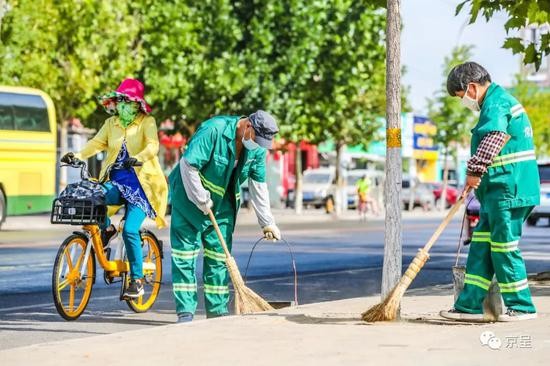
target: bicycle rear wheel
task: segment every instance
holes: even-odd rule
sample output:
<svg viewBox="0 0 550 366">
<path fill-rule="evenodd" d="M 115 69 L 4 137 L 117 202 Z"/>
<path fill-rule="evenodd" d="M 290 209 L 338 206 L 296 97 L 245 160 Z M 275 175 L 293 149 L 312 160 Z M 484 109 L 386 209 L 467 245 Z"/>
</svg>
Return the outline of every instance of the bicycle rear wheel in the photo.
<svg viewBox="0 0 550 366">
<path fill-rule="evenodd" d="M 86 238 L 80 235 L 74 234 L 66 239 L 61 245 L 56 256 L 52 276 L 52 291 L 54 303 L 58 313 L 66 320 L 76 320 L 84 311 L 89 301 L 92 291 L 95 273 L 95 260 L 93 248 L 90 248 L 90 253 L 84 265 L 86 249 L 88 244 Z"/>
<path fill-rule="evenodd" d="M 147 232 L 141 233 L 143 256 L 144 290 L 145 291 L 144 295 L 134 299 L 127 299 L 126 301 L 131 310 L 137 313 L 147 312 L 154 304 L 158 296 L 160 290 L 162 277 L 162 255 L 159 243 L 153 235 Z M 125 276 L 128 277 L 124 286 L 128 286 L 129 280 L 129 276 Z"/>
</svg>

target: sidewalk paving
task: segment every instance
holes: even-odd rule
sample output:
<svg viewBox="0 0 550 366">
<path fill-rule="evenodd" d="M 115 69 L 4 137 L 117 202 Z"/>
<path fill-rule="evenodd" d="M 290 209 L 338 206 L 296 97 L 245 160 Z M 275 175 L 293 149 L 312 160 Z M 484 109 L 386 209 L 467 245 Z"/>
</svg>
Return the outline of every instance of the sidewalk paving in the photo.
<svg viewBox="0 0 550 366">
<path fill-rule="evenodd" d="M 37 345 L 0 351 L 0 364 L 4 366 L 19 365 L 105 365 L 115 362 L 136 365 L 221 365 L 317 365 L 486 365 L 547 365 L 550 358 L 550 286 L 533 286 L 534 300 L 539 312 L 539 319 L 513 323 L 470 324 L 447 321 L 437 315 L 440 310 L 452 307 L 452 292 L 448 285 L 408 291 L 402 303 L 402 321 L 368 324 L 360 320 L 360 313 L 379 301 L 379 297 L 358 298 L 306 305 L 270 313 L 197 321 L 185 324 L 176 324 L 140 330 Z M 480 334 L 490 330 L 501 342 L 501 348 L 494 350 L 480 343 Z"/>
</svg>

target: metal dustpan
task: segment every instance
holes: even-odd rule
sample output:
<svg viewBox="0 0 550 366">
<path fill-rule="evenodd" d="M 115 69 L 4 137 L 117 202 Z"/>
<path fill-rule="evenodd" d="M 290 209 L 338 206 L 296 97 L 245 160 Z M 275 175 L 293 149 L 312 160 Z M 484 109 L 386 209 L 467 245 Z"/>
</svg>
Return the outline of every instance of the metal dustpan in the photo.
<svg viewBox="0 0 550 366">
<path fill-rule="evenodd" d="M 292 300 L 268 299 L 266 300 L 273 308 L 278 309 L 289 307 L 298 306 L 298 280 L 295 257 L 291 245 L 284 239 L 280 239 L 287 247 L 291 263 L 293 275 L 293 283 L 294 291 Z M 263 237 L 256 241 L 252 248 L 248 258 L 243 278 L 246 284 L 247 278 L 247 274 L 251 261 L 253 255 L 258 245 L 262 242 L 267 241 Z"/>
</svg>

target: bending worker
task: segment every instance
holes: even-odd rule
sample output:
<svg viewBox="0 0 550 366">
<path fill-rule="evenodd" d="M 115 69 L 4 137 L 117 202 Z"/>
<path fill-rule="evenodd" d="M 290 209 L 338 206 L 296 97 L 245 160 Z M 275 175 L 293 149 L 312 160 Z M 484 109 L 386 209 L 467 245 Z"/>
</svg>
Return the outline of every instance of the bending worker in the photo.
<svg viewBox="0 0 550 366">
<path fill-rule="evenodd" d="M 466 266 L 465 285 L 452 310 L 440 312 L 443 317 L 456 320 L 483 321 L 483 308 L 482 304 L 494 275 L 496 276 L 507 311 L 498 317 L 498 321 L 513 321 L 536 318 L 536 310 L 531 298 L 524 260 L 518 246 L 524 222 L 540 199 L 540 185 L 531 124 L 521 104 L 499 85 L 492 83 L 489 73 L 481 66 L 473 62 L 468 62 L 452 68 L 447 81 L 447 88 L 450 95 L 460 97 L 464 106 L 480 114 L 478 123 L 472 130 L 471 152 L 472 156 L 468 162 L 466 188 L 474 188 L 481 205 L 479 222 L 473 233 Z"/>
<path fill-rule="evenodd" d="M 270 209 L 269 195 L 266 182 L 266 157 L 267 149 L 271 148 L 273 136 L 279 131 L 273 116 L 260 110 L 247 117 L 231 116 L 217 116 L 203 122 L 192 138 L 180 162 L 171 173 L 169 178 L 172 195 L 172 211 L 171 232 L 173 289 L 178 317 L 178 322 L 187 322 L 192 320 L 197 306 L 197 284 L 195 271 L 196 261 L 202 244 L 204 248 L 203 278 L 206 312 L 208 318 L 228 315 L 227 305 L 229 298 L 228 275 L 225 263 L 225 256 L 218 238 L 207 214 L 211 208 L 230 251 L 236 217 L 240 204 L 240 185 L 248 179 L 251 201 L 261 227 L 266 238 L 276 240 L 281 237 Z"/>
</svg>

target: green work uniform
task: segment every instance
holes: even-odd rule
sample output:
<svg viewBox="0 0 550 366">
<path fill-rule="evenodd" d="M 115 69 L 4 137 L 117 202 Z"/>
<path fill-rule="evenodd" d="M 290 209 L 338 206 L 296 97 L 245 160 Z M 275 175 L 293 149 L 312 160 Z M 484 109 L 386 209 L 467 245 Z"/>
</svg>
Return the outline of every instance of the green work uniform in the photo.
<svg viewBox="0 0 550 366">
<path fill-rule="evenodd" d="M 204 292 L 207 315 L 213 316 L 228 313 L 227 305 L 229 298 L 228 278 L 224 252 L 208 217 L 190 201 L 184 188 L 178 164 L 171 173 L 169 177 L 172 199 L 172 215 L 170 235 L 172 251 L 172 278 L 177 313 L 189 312 L 194 314 L 197 306 L 197 284 L 195 271 L 196 261 L 202 244 L 204 248 L 203 275 Z M 259 182 L 265 182 L 265 170 L 266 150 L 261 148 L 251 151 L 243 148 L 239 157 L 236 156 L 236 129 L 240 116 L 216 116 L 202 123 L 190 141 L 183 157 L 189 164 L 198 170 L 202 184 L 210 193 L 213 204 L 213 212 L 230 251 L 236 216 L 240 205 L 240 185 L 249 178 Z"/>
<path fill-rule="evenodd" d="M 493 160 L 476 191 L 476 195 L 481 204 L 480 219 L 474 231 L 468 255 L 464 289 L 454 305 L 457 310 L 470 313 L 483 313 L 482 304 L 494 275 L 496 276 L 505 305 L 510 309 L 531 313 L 536 311 L 531 298 L 525 266 L 518 244 L 521 237 L 523 224 L 535 205 L 539 204 L 540 196 L 540 183 L 534 148 L 532 127 L 525 111 L 519 102 L 501 87 L 493 82 L 488 89 L 481 108 L 479 121 L 472 131 L 471 154 L 475 154 L 481 141 L 488 133 L 496 131 L 504 132 L 511 137 L 499 154 Z"/>
</svg>

